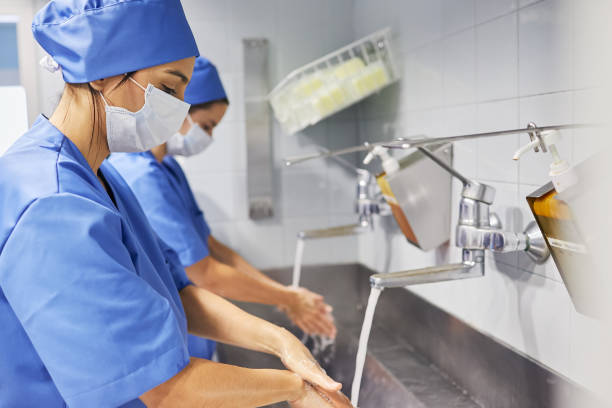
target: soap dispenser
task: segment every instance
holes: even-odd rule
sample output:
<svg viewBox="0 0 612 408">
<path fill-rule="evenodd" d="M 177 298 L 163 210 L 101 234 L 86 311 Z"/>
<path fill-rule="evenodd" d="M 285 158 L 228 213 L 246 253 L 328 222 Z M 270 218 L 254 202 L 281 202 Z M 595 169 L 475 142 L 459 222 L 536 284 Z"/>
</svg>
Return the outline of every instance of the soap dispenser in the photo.
<svg viewBox="0 0 612 408">
<path fill-rule="evenodd" d="M 385 200 L 388 204 L 395 219 L 402 233 L 411 244 L 423 250 L 431 250 L 443 244 L 449 240 L 451 209 L 451 175 L 420 152 L 416 151 L 398 160 L 392 157 L 386 148 L 381 146 L 374 146 L 364 160 L 364 164 L 368 164 L 376 157 L 380 158 L 383 172 L 377 175 L 376 179 Z M 438 144 L 427 148 L 446 164 L 451 165 L 452 161 L 452 146 L 445 144 Z"/>
<path fill-rule="evenodd" d="M 400 170 L 400 165 L 398 161 L 390 155 L 387 148 L 378 145 L 368 152 L 363 160 L 363 164 L 368 165 L 377 157 L 380 161 L 383 172 L 377 175 L 376 179 L 384 198 L 391 210 L 392 214 L 405 237 L 411 242 L 418 243 L 418 239 L 391 188 L 387 180 L 387 176 L 391 177 Z"/>
<path fill-rule="evenodd" d="M 570 295 L 577 311 L 585 315 L 599 316 L 605 304 L 604 285 L 603 277 L 593 263 L 593 257 L 589 250 L 588 237 L 580 226 L 575 211 L 579 207 L 579 201 L 584 199 L 584 191 L 580 182 L 588 163 L 582 163 L 577 166 L 571 166 L 567 161 L 562 159 L 557 148 L 560 133 L 555 130 L 532 134 L 531 142 L 517 151 L 512 159 L 517 160 L 524 154 L 531 150 L 550 153 L 552 157 L 549 174 L 551 181 L 526 197 L 527 201 Z"/>
</svg>

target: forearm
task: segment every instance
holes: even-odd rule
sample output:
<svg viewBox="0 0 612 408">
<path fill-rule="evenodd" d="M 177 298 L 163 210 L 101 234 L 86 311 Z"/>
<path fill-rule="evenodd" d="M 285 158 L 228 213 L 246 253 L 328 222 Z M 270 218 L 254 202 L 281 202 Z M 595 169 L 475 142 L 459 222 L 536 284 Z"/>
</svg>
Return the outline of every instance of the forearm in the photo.
<svg viewBox="0 0 612 408">
<path fill-rule="evenodd" d="M 217 240 L 211 235 L 208 240 L 209 248 L 211 255 L 216 259 L 226 264 L 234 267 L 240 271 L 247 274 L 267 282 L 284 287 L 282 285 L 267 276 L 252 265 L 237 253 Z"/>
<path fill-rule="evenodd" d="M 303 344 L 286 330 L 247 313 L 220 297 L 203 289 L 190 285 L 180 292 L 182 302 L 187 320 L 188 329 L 190 333 L 247 349 L 272 354 L 280 358 L 284 365 L 310 383 L 321 386 L 330 391 L 336 391 L 341 388 L 341 384 L 334 381 L 326 375 Z M 243 406 L 238 403 L 232 406 Z"/>
<path fill-rule="evenodd" d="M 291 288 L 281 285 L 269 279 L 261 279 L 242 272 L 232 266 L 222 263 L 211 257 L 208 257 L 186 268 L 187 275 L 195 284 L 221 296 L 234 300 L 280 306 L 289 304 L 293 299 L 294 294 Z"/>
<path fill-rule="evenodd" d="M 182 302 L 187 318 L 189 332 L 198 336 L 212 339 L 221 342 L 252 350 L 279 356 L 282 351 L 279 346 L 288 332 L 277 326 L 245 312 L 228 301 L 215 294 L 204 289 L 193 286 L 188 286 L 180 292 Z"/>
<path fill-rule="evenodd" d="M 285 286 L 271 279 L 249 264 L 237 254 L 210 236 L 208 241 L 210 250 L 209 265 L 217 263 L 231 269 L 231 273 L 222 267 L 210 273 L 203 270 L 198 271 L 194 270 L 201 262 L 186 269 L 191 280 L 223 296 L 237 300 L 275 305 L 280 307 L 297 326 L 307 333 L 321 334 L 332 337 L 336 336 L 336 328 L 330 315 L 331 309 L 324 301 L 323 297 L 305 289 Z M 216 260 L 215 255 L 225 260 L 231 260 L 234 266 L 229 266 Z"/>
<path fill-rule="evenodd" d="M 141 396 L 141 400 L 149 407 L 220 407 L 260 407 L 283 401 L 298 399 L 304 391 L 303 380 L 298 376 L 288 371 L 280 370 L 256 370 L 216 363 L 200 359 L 192 358 L 188 366 L 171 379 Z"/>
<path fill-rule="evenodd" d="M 236 266 L 236 258 L 237 254 L 232 250 L 228 247 L 219 241 L 215 239 L 212 235 L 209 235 L 207 242 L 210 254 L 221 262 L 225 263 L 232 266 Z"/>
</svg>

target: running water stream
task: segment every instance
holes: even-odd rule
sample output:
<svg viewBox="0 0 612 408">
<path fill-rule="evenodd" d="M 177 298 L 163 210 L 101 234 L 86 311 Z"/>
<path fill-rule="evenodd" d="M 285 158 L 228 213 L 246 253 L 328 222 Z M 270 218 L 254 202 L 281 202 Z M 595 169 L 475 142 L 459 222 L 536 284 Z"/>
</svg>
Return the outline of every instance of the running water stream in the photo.
<svg viewBox="0 0 612 408">
<path fill-rule="evenodd" d="M 351 402 L 354 407 L 358 408 L 359 395 L 362 377 L 367 351 L 368 342 L 373 321 L 374 314 L 379 297 L 383 290 L 373 287 L 370 293 L 359 340 L 359 345 L 356 360 L 356 364 L 355 373 L 352 386 L 351 398 Z"/>
<path fill-rule="evenodd" d="M 300 284 L 301 274 L 301 270 L 304 248 L 304 241 L 302 238 L 298 238 L 296 246 L 296 252 L 295 254 L 294 265 L 292 283 L 292 287 L 298 287 Z"/>
</svg>

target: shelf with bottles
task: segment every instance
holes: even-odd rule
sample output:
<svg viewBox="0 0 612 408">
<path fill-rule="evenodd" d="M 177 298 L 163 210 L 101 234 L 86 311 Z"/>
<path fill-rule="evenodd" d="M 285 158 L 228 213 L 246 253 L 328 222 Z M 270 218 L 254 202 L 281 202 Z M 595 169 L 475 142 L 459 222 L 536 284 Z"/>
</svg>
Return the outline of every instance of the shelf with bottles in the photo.
<svg viewBox="0 0 612 408">
<path fill-rule="evenodd" d="M 391 47 L 390 30 L 387 28 L 359 40 L 325 56 L 292 72 L 270 93 L 269 100 L 277 119 L 286 133 L 293 134 L 330 116 L 370 96 L 399 79 L 398 72 Z"/>
</svg>

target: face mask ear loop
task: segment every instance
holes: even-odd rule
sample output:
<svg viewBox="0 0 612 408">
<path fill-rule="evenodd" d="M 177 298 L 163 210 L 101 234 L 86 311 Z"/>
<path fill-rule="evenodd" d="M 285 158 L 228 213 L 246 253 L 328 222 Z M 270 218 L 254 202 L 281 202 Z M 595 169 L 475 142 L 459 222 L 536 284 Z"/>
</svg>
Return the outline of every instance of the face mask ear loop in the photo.
<svg viewBox="0 0 612 408">
<path fill-rule="evenodd" d="M 196 124 L 195 123 L 191 117 L 190 113 L 189 115 L 188 113 L 187 118 L 188 123 L 189 121 L 190 127 L 192 127 Z"/>
<path fill-rule="evenodd" d="M 131 77 L 129 77 L 129 81 L 130 80 L 145 92 L 146 92 L 146 89 L 141 85 L 134 79 Z"/>
<path fill-rule="evenodd" d="M 99 93 L 104 103 L 105 107 L 109 107 L 109 105 L 106 100 L 104 96 L 100 90 Z"/>
</svg>

